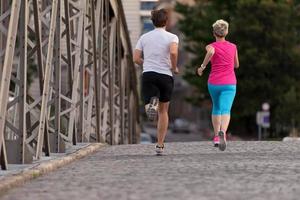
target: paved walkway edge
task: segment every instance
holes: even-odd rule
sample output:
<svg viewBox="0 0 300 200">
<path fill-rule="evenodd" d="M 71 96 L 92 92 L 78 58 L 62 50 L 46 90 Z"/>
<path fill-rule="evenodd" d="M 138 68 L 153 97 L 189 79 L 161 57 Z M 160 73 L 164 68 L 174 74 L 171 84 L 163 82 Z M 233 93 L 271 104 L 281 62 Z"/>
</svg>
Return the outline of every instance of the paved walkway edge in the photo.
<svg viewBox="0 0 300 200">
<path fill-rule="evenodd" d="M 0 183 L 0 195 L 1 195 L 14 187 L 24 184 L 25 182 L 38 177 L 46 174 L 71 163 L 95 152 L 105 146 L 105 144 L 97 143 L 92 143 L 94 144 L 89 144 L 89 145 L 80 149 L 61 158 L 59 158 L 47 161 L 29 169 L 26 169 L 17 174 L 13 175 L 10 175 L 2 179 Z"/>
</svg>

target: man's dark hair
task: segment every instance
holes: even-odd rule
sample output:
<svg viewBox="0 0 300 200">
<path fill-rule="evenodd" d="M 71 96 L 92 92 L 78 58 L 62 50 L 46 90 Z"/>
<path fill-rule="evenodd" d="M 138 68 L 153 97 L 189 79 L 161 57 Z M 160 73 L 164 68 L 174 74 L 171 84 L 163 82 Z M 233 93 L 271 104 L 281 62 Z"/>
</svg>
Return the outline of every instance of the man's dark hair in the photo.
<svg viewBox="0 0 300 200">
<path fill-rule="evenodd" d="M 166 9 L 161 9 L 157 10 L 153 10 L 151 13 L 151 19 L 155 27 L 162 27 L 166 26 L 168 19 L 168 13 Z"/>
</svg>

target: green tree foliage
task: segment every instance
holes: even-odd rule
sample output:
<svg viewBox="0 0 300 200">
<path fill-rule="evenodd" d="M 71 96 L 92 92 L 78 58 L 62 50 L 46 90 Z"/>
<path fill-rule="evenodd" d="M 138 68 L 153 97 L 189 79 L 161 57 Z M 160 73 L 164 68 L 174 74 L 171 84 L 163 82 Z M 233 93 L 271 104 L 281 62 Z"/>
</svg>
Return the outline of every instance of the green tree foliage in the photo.
<svg viewBox="0 0 300 200">
<path fill-rule="evenodd" d="M 209 98 L 207 90 L 208 69 L 202 78 L 196 77 L 194 72 L 196 67 L 202 63 L 205 53 L 205 46 L 214 41 L 211 25 L 218 19 L 226 19 L 230 24 L 229 34 L 227 39 L 237 44 L 238 48 L 241 67 L 236 72 L 238 83 L 237 94 L 233 109 L 233 121 L 232 128 L 241 132 L 255 132 L 255 113 L 260 109 L 263 102 L 269 102 L 271 106 L 271 121 L 274 127 L 288 127 L 293 124 L 299 126 L 300 124 L 300 102 L 300 80 L 300 18 L 299 1 L 275 0 L 239 0 L 235 1 L 227 0 L 198 0 L 193 7 L 177 3 L 176 10 L 184 16 L 179 22 L 179 26 L 185 37 L 186 50 L 195 55 L 195 56 L 186 67 L 187 71 L 184 78 L 192 85 L 196 86 L 198 93 L 191 99 L 193 103 L 197 103 Z"/>
</svg>

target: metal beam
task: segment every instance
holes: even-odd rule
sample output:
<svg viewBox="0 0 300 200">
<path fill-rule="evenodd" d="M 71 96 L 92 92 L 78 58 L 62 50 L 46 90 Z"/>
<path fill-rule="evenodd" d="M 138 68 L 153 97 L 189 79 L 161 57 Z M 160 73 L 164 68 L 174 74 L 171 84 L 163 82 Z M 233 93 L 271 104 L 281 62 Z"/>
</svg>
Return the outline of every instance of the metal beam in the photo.
<svg viewBox="0 0 300 200">
<path fill-rule="evenodd" d="M 94 89 L 95 99 L 95 103 L 96 109 L 95 107 L 96 119 L 96 132 L 97 142 L 100 142 L 100 109 L 99 111 L 100 105 L 99 93 L 98 76 L 97 58 L 96 35 L 96 27 L 95 18 L 95 2 L 94 0 L 90 0 L 91 8 L 91 15 L 92 33 L 92 38 L 93 44 L 92 42 L 93 50 L 93 60 L 94 78 Z"/>
<path fill-rule="evenodd" d="M 132 60 L 131 48 L 123 8 L 120 0 L 16 0 L 10 1 L 0 0 L 0 73 L 1 77 L 0 88 L 0 161 L 2 169 L 7 169 L 7 162 L 22 163 L 31 162 L 33 158 L 39 159 L 44 155 L 49 156 L 51 152 L 65 152 L 64 145 L 74 145 L 78 142 L 106 142 L 110 144 L 119 144 L 137 142 L 138 112 L 138 99 L 135 70 Z M 30 86 L 27 80 L 32 70 L 34 75 L 34 83 Z"/>
<path fill-rule="evenodd" d="M 36 158 L 40 158 L 41 157 L 43 145 L 47 145 L 49 144 L 44 144 L 45 136 L 47 137 L 48 136 L 44 132 L 46 125 L 47 108 L 47 104 L 50 92 L 49 91 L 50 82 L 51 76 L 51 70 L 52 60 L 53 54 L 54 44 L 55 25 L 57 14 L 57 10 L 58 2 L 57 0 L 53 0 L 52 3 L 52 8 L 50 26 L 48 44 L 47 56 L 46 61 L 45 69 L 44 84 L 43 89 L 42 102 L 40 118 L 40 122 L 38 134 L 37 147 Z"/>
<path fill-rule="evenodd" d="M 10 79 L 12 70 L 13 58 L 15 50 L 15 45 L 17 33 L 17 29 L 19 20 L 19 16 L 21 4 L 21 1 L 17 0 L 13 0 L 11 10 L 11 15 L 9 23 L 7 39 L 6 45 L 6 49 L 3 68 L 2 77 L 1 76 L 0 99 L 0 151 L 3 150 L 2 147 L 4 140 L 4 134 L 7 109 L 6 111 L 9 95 L 9 91 Z M 4 162 L 0 164 L 6 168 L 7 163 L 5 163 L 6 161 L 6 155 L 2 154 L 4 158 L 1 158 L 5 161 Z"/>
</svg>

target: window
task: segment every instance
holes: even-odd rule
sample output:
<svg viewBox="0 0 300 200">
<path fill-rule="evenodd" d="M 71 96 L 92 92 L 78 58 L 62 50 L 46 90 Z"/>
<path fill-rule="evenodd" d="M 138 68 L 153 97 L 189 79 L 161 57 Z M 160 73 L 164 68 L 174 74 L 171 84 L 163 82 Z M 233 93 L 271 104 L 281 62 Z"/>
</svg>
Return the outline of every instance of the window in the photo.
<svg viewBox="0 0 300 200">
<path fill-rule="evenodd" d="M 157 2 L 141 2 L 141 10 L 153 10 L 156 6 Z"/>
<path fill-rule="evenodd" d="M 143 34 L 150 31 L 154 29 L 154 27 L 150 17 L 141 17 L 142 29 L 142 34 Z"/>
</svg>

